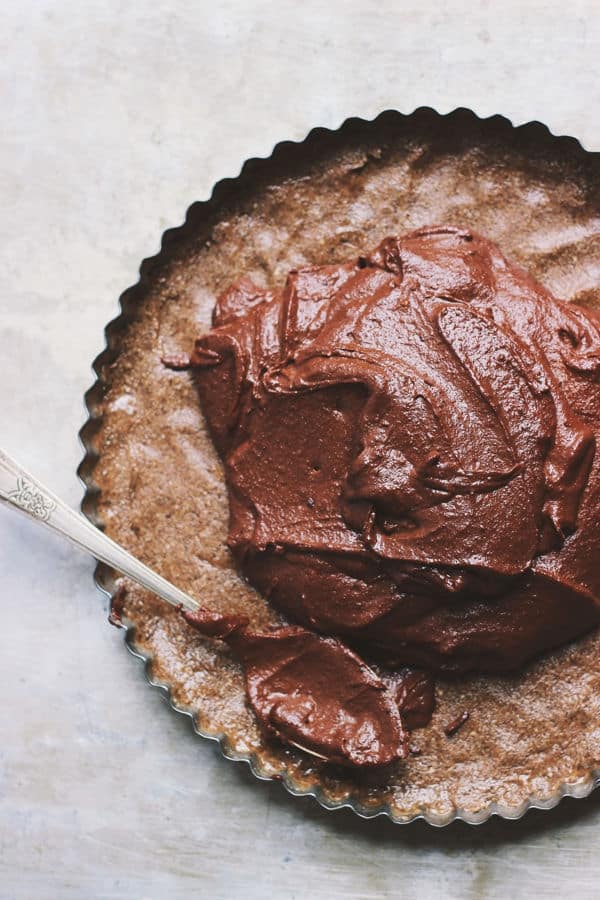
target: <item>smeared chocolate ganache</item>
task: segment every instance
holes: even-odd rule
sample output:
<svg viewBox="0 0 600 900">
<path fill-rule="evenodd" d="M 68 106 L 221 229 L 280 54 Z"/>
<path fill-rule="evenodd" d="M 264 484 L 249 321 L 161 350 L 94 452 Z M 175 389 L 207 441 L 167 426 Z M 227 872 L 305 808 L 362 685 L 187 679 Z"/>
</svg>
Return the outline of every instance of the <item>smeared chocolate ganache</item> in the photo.
<svg viewBox="0 0 600 900">
<path fill-rule="evenodd" d="M 533 656 L 585 633 L 600 622 L 600 467 L 596 447 L 600 431 L 600 315 L 560 301 L 520 269 L 508 263 L 495 244 L 474 233 L 451 227 L 432 227 L 384 240 L 371 254 L 345 263 L 291 271 L 282 290 L 264 290 L 243 277 L 217 299 L 211 332 L 198 339 L 190 361 L 211 434 L 224 463 L 230 502 L 229 545 L 246 578 L 297 625 L 262 635 L 251 634 L 244 622 L 216 628 L 212 634 L 227 641 L 243 662 L 251 705 L 265 729 L 333 761 L 359 766 L 384 764 L 407 755 L 407 727 L 425 724 L 434 704 L 427 676 L 408 673 L 402 689 L 393 670 L 406 666 L 449 672 L 500 672 L 518 668 Z M 357 654 L 384 668 L 391 676 L 376 674 Z M 204 612 L 191 624 L 210 635 Z"/>
</svg>

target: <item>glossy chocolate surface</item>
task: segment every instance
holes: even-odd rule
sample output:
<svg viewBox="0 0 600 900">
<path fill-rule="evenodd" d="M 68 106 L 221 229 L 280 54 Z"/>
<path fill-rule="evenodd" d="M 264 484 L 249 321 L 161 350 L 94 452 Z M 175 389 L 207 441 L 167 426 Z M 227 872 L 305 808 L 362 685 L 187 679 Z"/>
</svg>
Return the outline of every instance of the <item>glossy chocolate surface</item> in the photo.
<svg viewBox="0 0 600 900">
<path fill-rule="evenodd" d="M 572 639 L 599 622 L 600 476 L 592 467 L 600 434 L 600 320 L 596 312 L 564 304 L 504 257 L 496 245 L 469 230 L 441 225 L 386 239 L 372 252 L 342 264 L 292 270 L 281 290 L 263 291 L 244 277 L 221 295 L 214 310 L 212 330 L 197 341 L 191 360 L 209 427 L 225 465 L 230 507 L 229 545 L 249 580 L 296 622 L 325 634 L 343 636 L 367 650 L 395 661 L 457 671 L 512 670 L 542 651 Z"/>
</svg>

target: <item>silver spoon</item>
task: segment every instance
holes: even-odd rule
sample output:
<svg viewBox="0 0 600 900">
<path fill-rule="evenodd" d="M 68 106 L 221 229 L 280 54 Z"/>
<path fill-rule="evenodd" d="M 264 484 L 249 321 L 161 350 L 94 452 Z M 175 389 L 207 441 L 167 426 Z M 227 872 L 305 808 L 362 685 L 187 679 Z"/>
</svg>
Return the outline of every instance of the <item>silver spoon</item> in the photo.
<svg viewBox="0 0 600 900">
<path fill-rule="evenodd" d="M 199 607 L 198 602 L 155 572 L 98 529 L 81 514 L 73 510 L 24 469 L 5 452 L 0 449 L 0 501 L 27 515 L 62 536 L 97 559 L 129 577 L 175 607 L 182 607 L 195 612 Z M 322 760 L 326 757 L 294 741 L 287 741 L 302 751 Z"/>
<path fill-rule="evenodd" d="M 174 606 L 196 611 L 199 607 L 199 603 L 155 572 L 98 529 L 81 514 L 74 511 L 25 470 L 6 453 L 0 449 L 0 501 L 15 508 L 54 531 L 67 538 L 78 547 L 88 552 L 98 560 L 121 572 Z"/>
</svg>

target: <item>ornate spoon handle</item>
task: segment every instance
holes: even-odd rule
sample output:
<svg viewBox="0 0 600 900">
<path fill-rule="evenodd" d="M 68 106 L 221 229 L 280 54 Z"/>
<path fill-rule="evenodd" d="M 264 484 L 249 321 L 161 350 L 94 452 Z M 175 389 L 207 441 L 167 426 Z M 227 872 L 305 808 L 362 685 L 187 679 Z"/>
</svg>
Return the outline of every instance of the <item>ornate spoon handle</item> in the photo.
<svg viewBox="0 0 600 900">
<path fill-rule="evenodd" d="M 121 572 L 174 606 L 182 606 L 191 611 L 198 609 L 198 603 L 148 567 L 99 530 L 80 514 L 70 508 L 41 484 L 4 452 L 0 448 L 0 501 L 19 510 L 63 536 L 99 560 Z"/>
</svg>

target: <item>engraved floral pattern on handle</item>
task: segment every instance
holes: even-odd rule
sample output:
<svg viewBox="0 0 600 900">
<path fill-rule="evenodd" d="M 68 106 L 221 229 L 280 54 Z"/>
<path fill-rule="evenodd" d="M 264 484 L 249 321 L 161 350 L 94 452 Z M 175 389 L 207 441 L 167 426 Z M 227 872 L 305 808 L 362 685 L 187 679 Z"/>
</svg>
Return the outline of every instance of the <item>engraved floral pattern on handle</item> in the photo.
<svg viewBox="0 0 600 900">
<path fill-rule="evenodd" d="M 32 485 L 20 476 L 17 480 L 17 489 L 8 494 L 8 499 L 17 506 L 44 522 L 48 522 L 52 513 L 56 507 L 56 503 L 46 497 Z"/>
</svg>

